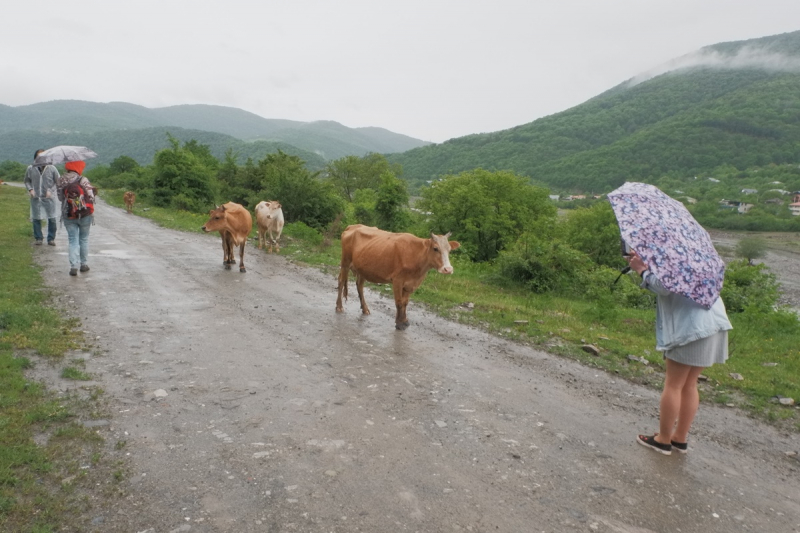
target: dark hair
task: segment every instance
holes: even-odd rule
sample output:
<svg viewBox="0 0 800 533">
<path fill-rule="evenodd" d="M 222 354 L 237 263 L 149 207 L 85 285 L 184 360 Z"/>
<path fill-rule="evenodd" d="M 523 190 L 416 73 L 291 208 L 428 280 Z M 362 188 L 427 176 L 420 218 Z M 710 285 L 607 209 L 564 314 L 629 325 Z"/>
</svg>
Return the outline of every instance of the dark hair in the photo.
<svg viewBox="0 0 800 533">
<path fill-rule="evenodd" d="M 37 149 L 34 155 L 34 161 L 38 155 L 42 152 L 46 150 L 43 149 Z"/>
</svg>

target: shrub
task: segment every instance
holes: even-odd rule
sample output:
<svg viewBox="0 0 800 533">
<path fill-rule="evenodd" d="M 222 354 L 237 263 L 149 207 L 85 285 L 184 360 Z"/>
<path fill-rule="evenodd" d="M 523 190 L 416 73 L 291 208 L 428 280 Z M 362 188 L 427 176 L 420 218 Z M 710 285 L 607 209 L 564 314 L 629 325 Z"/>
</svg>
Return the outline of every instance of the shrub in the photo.
<svg viewBox="0 0 800 533">
<path fill-rule="evenodd" d="M 736 260 L 727 265 L 726 273 L 721 296 L 729 313 L 740 313 L 748 309 L 764 312 L 773 311 L 777 303 L 779 295 L 779 286 L 774 275 L 764 264 L 752 265 L 746 260 Z"/>
</svg>

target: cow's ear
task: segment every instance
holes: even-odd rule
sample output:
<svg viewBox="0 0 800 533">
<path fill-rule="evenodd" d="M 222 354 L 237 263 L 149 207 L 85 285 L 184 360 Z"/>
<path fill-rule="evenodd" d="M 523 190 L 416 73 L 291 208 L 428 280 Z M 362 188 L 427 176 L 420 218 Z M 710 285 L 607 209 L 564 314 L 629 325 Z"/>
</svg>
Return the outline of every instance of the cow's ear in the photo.
<svg viewBox="0 0 800 533">
<path fill-rule="evenodd" d="M 457 241 L 449 241 L 449 246 L 450 244 L 451 251 L 459 248 L 460 247 L 460 243 Z"/>
</svg>

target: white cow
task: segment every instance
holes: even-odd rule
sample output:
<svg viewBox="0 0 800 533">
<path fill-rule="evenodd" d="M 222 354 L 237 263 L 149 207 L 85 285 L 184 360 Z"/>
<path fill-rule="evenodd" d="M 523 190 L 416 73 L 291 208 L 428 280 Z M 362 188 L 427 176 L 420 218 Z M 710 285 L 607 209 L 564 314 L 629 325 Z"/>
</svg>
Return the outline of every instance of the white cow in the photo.
<svg viewBox="0 0 800 533">
<path fill-rule="evenodd" d="M 284 225 L 284 217 L 281 205 L 278 201 L 260 201 L 255 208 L 259 239 L 258 249 L 266 248 L 265 239 L 265 234 L 269 231 L 269 251 L 271 254 L 274 243 L 277 254 L 280 250 L 279 241 Z"/>
</svg>

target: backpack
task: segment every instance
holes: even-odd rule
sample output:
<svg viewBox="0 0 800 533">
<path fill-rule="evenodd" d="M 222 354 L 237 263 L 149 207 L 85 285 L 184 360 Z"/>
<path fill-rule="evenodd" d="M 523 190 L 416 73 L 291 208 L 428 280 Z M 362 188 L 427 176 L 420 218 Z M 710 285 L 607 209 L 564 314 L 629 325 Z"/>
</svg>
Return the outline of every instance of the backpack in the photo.
<svg viewBox="0 0 800 533">
<path fill-rule="evenodd" d="M 66 217 L 70 219 L 79 219 L 86 216 L 92 215 L 94 211 L 94 206 L 93 199 L 87 195 L 84 195 L 84 190 L 80 183 L 80 178 L 66 185 L 64 192 L 66 203 Z"/>
</svg>

